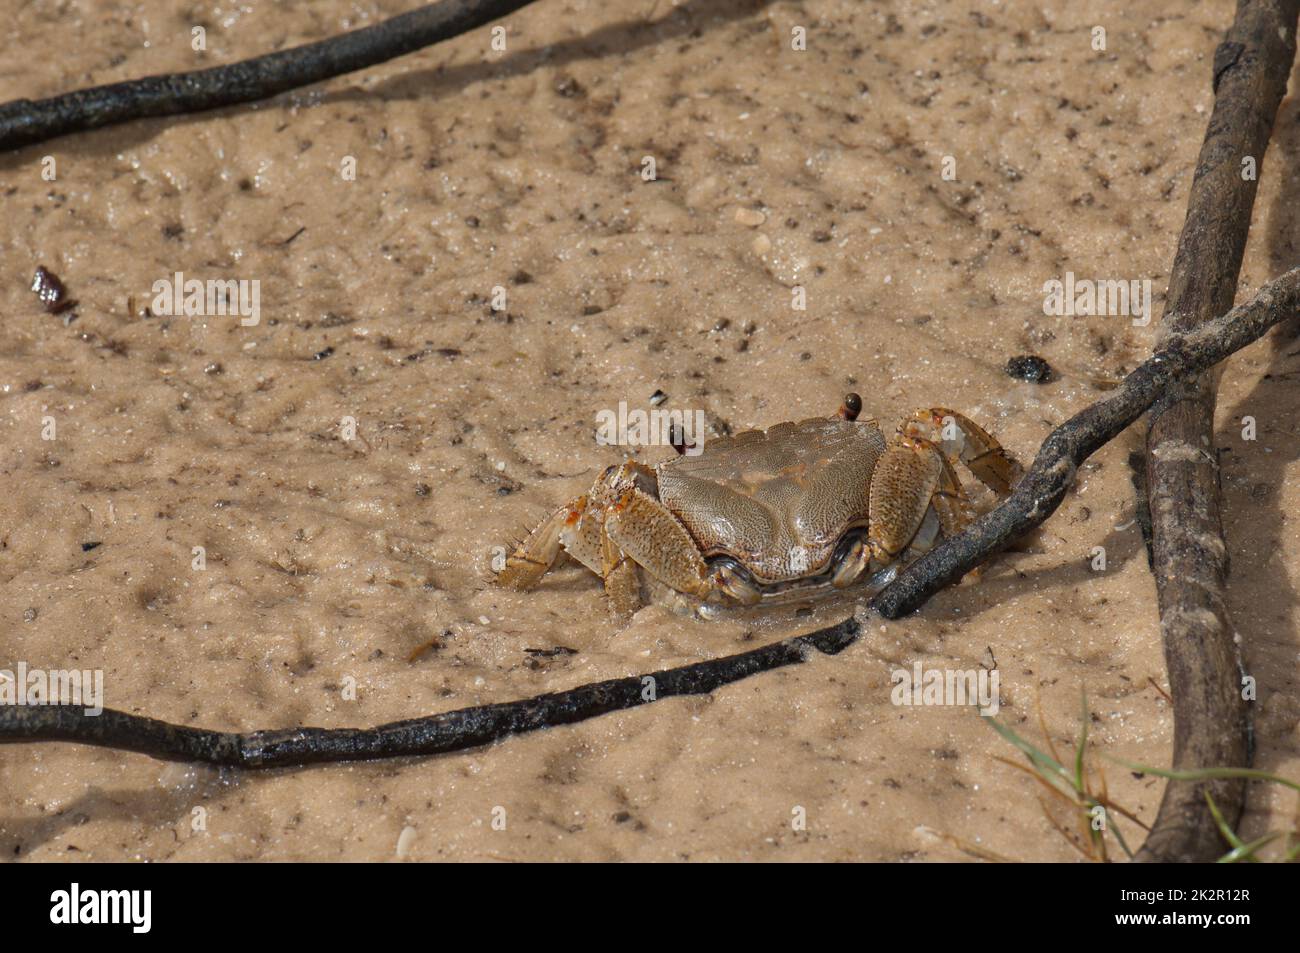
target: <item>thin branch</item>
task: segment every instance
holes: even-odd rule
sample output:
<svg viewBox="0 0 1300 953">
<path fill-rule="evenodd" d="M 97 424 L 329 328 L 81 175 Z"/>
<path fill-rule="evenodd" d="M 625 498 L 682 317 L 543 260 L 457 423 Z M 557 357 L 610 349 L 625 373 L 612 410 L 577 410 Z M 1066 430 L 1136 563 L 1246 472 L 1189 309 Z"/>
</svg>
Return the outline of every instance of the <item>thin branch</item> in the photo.
<svg viewBox="0 0 1300 953">
<path fill-rule="evenodd" d="M 167 74 L 84 89 L 38 101 L 22 99 L 0 104 L 0 151 L 7 151 L 60 136 L 141 118 L 193 113 L 260 100 L 297 88 L 379 64 L 462 34 L 528 5 L 534 0 L 442 0 L 368 27 L 308 44 L 219 67 L 176 74 Z"/>
<path fill-rule="evenodd" d="M 197 729 L 108 709 L 93 717 L 74 705 L 0 706 L 0 742 L 69 741 L 138 752 L 157 758 L 259 768 L 310 763 L 445 753 L 480 746 L 507 736 L 575 722 L 679 695 L 704 694 L 757 673 L 803 662 L 815 651 L 833 656 L 855 642 L 861 626 L 855 617 L 835 625 L 736 655 L 639 676 L 610 680 L 522 700 L 476 707 L 365 729 L 306 728 L 235 733 Z M 1047 519 L 1060 503 L 1085 458 L 1132 423 L 1180 378 L 1202 372 L 1263 335 L 1270 327 L 1300 312 L 1300 269 L 1295 269 L 1261 289 L 1251 301 L 1186 335 L 1172 335 L 1153 356 L 1133 371 L 1116 391 L 1056 428 L 1042 445 L 1032 468 L 1004 503 L 903 570 L 898 579 L 873 600 L 872 606 L 891 619 L 913 610 L 933 593 Z"/>
<path fill-rule="evenodd" d="M 1181 380 L 1152 407 L 1146 444 L 1147 503 L 1151 518 L 1154 575 L 1174 713 L 1173 765 L 1180 768 L 1245 767 L 1251 760 L 1251 712 L 1241 693 L 1242 658 L 1226 605 L 1228 554 L 1223 529 L 1218 458 L 1214 445 L 1215 379 L 1209 375 Z M 1188 332 L 1227 310 L 1233 302 L 1250 226 L 1259 171 L 1296 53 L 1296 31 L 1300 0 L 1240 0 L 1233 24 L 1214 55 L 1213 68 L 1214 106 L 1201 148 L 1171 274 L 1167 299 L 1156 342 Z M 1153 829 L 1136 859 L 1140 861 L 1209 862 L 1224 850 L 1206 798 L 1208 792 L 1234 827 L 1244 808 L 1246 786 L 1243 780 L 1223 780 L 1208 784 L 1171 781 L 1166 787 Z"/>
<path fill-rule="evenodd" d="M 833 656 L 856 640 L 860 624 L 853 617 L 821 630 L 735 655 L 642 675 L 609 680 L 517 701 L 480 706 L 363 729 L 305 728 L 234 733 L 198 729 L 108 709 L 89 717 L 80 706 L 68 705 L 22 707 L 0 706 L 0 741 L 69 741 L 142 753 L 160 759 L 254 768 L 446 753 L 480 746 L 507 736 L 572 723 L 673 696 L 705 694 L 756 673 L 803 662 L 812 649 Z"/>
</svg>

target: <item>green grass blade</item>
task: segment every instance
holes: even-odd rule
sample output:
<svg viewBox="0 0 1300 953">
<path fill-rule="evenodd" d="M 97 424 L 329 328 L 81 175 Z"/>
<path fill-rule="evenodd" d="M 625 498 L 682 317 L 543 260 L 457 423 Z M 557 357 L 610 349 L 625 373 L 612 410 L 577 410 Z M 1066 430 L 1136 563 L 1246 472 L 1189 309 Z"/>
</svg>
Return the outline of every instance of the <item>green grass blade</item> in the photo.
<svg viewBox="0 0 1300 953">
<path fill-rule="evenodd" d="M 1111 812 L 1107 810 L 1107 830 L 1114 835 L 1121 848 L 1130 860 L 1134 857 L 1134 854 L 1127 844 L 1120 831 L 1118 825 L 1114 825 L 1110 823 Z"/>
<path fill-rule="evenodd" d="M 1063 765 L 1022 738 L 1012 729 L 989 717 L 988 722 L 1002 737 L 1023 752 L 1039 772 L 1047 780 L 1067 794 L 1075 794 L 1069 772 Z"/>
<path fill-rule="evenodd" d="M 1239 779 L 1256 780 L 1277 783 L 1300 792 L 1300 782 L 1259 770 L 1242 768 L 1210 768 L 1178 771 L 1169 769 L 1155 768 L 1112 758 L 1115 762 L 1123 765 L 1131 770 L 1176 780 L 1193 781 L 1225 779 Z"/>
<path fill-rule="evenodd" d="M 1229 844 L 1233 848 L 1241 848 L 1245 845 L 1227 823 L 1213 798 L 1207 790 L 1205 797 L 1212 815 L 1221 835 Z"/>
<path fill-rule="evenodd" d="M 1084 766 L 1086 747 L 1088 742 L 1090 717 L 1087 702 L 1086 690 L 1081 688 L 1081 722 L 1080 737 L 1076 748 L 1074 768 L 1075 774 L 1074 782 L 1076 790 L 1081 793 L 1086 792 L 1086 781 L 1084 775 Z"/>
<path fill-rule="evenodd" d="M 1243 860 L 1258 862 L 1258 858 L 1254 856 L 1259 848 L 1281 836 L 1281 832 L 1271 832 L 1249 843 L 1233 849 L 1216 861 L 1218 863 L 1233 863 Z"/>
</svg>

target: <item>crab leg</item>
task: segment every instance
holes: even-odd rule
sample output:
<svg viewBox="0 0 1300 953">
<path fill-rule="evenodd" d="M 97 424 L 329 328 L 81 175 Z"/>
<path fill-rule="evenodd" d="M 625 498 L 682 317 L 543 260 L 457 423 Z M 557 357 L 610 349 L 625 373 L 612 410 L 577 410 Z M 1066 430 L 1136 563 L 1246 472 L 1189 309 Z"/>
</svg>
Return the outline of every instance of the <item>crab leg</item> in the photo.
<svg viewBox="0 0 1300 953">
<path fill-rule="evenodd" d="M 498 585 L 519 590 L 532 588 L 553 565 L 559 554 L 562 533 L 568 525 L 577 522 L 587 507 L 587 496 L 583 495 L 556 510 L 533 530 L 528 535 L 507 558 L 504 567 L 497 576 Z"/>
<path fill-rule="evenodd" d="M 678 591 L 705 597 L 712 589 L 707 566 L 695 542 L 680 521 L 664 505 L 641 490 L 629 487 L 622 491 L 605 516 L 605 530 L 610 540 L 624 553 L 660 581 Z"/>
<path fill-rule="evenodd" d="M 951 462 L 959 458 L 969 471 L 1001 498 L 1007 496 L 1022 472 L 1020 466 L 989 433 L 964 415 L 946 408 L 931 408 L 916 411 L 901 423 L 898 431 L 900 435 L 933 443 L 941 448 Z"/>
<path fill-rule="evenodd" d="M 566 520 L 560 535 L 560 544 L 567 553 L 591 571 L 604 577 L 607 566 L 604 550 L 604 519 L 606 502 L 603 498 L 603 487 L 594 487 L 584 499 L 585 505 L 576 510 L 576 516 Z"/>
<path fill-rule="evenodd" d="M 941 480 L 944 461 L 936 447 L 927 441 L 901 435 L 894 437 L 877 463 L 871 477 L 869 507 L 871 517 L 868 533 L 868 546 L 872 560 L 882 564 L 893 561 L 909 544 L 924 518 Z"/>
<path fill-rule="evenodd" d="M 601 573 L 611 612 L 617 616 L 629 616 L 641 607 L 640 581 L 635 564 L 613 541 L 607 532 L 601 532 Z"/>
<path fill-rule="evenodd" d="M 942 466 L 938 483 L 932 497 L 933 508 L 938 518 L 943 536 L 950 537 L 959 534 L 972 519 L 972 507 L 952 465 L 935 444 L 926 442 L 926 446 L 930 452 L 939 458 Z"/>
</svg>

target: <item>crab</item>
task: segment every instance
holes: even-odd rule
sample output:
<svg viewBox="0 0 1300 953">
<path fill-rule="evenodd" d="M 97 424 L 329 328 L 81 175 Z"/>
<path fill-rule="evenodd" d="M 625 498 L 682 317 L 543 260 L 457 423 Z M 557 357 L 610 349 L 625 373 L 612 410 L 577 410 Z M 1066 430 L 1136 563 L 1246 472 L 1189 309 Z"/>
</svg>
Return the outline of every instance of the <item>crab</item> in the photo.
<svg viewBox="0 0 1300 953">
<path fill-rule="evenodd" d="M 899 567 L 932 547 L 938 538 L 956 535 L 974 515 L 954 468 L 958 460 L 999 497 L 1007 496 L 1022 470 L 994 438 L 966 416 L 944 408 L 920 410 L 907 417 L 888 440 L 873 418 L 860 419 L 861 397 L 849 393 L 836 415 L 780 424 L 709 441 L 697 455 L 684 454 L 652 467 L 632 460 L 605 468 L 589 491 L 554 511 L 517 545 L 496 577 L 498 584 L 515 590 L 534 587 L 564 551 L 602 578 L 613 614 L 627 617 L 645 604 L 644 591 L 678 593 L 697 608 L 757 605 L 867 581 L 877 589 L 891 581 Z"/>
</svg>

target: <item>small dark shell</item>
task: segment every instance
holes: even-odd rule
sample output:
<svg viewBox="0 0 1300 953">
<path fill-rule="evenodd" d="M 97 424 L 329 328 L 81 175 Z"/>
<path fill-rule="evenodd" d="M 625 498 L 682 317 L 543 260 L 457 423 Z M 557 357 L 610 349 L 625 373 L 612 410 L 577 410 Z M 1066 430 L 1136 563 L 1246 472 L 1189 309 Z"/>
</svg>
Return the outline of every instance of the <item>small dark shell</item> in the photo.
<svg viewBox="0 0 1300 953">
<path fill-rule="evenodd" d="M 1050 381 L 1054 375 L 1052 368 L 1044 358 L 1033 355 L 1020 355 L 1010 358 L 1007 362 L 1005 369 L 1008 375 L 1018 379 L 1041 384 Z"/>
</svg>

